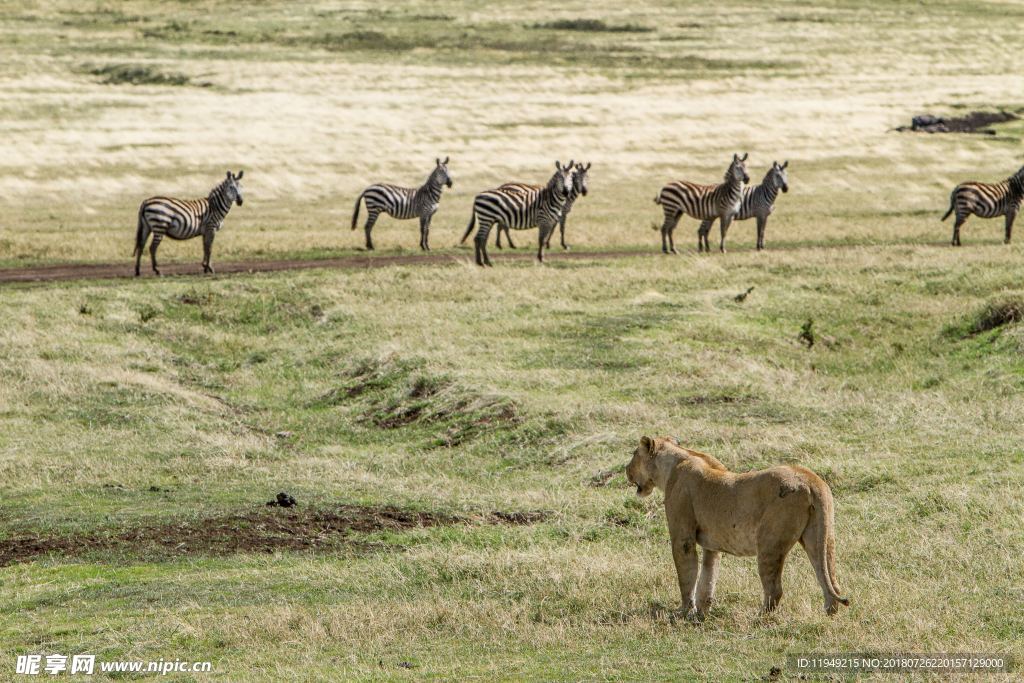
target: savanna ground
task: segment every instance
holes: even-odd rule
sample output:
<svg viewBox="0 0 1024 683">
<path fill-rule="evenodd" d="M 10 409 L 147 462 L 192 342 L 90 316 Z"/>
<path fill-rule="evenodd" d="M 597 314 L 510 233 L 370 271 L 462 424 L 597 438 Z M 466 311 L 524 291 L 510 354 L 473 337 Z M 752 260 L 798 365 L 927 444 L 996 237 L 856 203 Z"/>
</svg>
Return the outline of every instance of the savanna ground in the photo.
<svg viewBox="0 0 1024 683">
<path fill-rule="evenodd" d="M 431 237 L 450 265 L 8 286 L 0 290 L 0 672 L 12 679 L 16 653 L 92 653 L 103 659 L 210 660 L 222 680 L 317 680 L 342 678 L 747 679 L 793 676 L 786 654 L 843 651 L 993 652 L 1023 657 L 1024 447 L 1021 245 L 1002 246 L 1002 221 L 969 221 L 960 250 L 947 247 L 951 225 L 938 222 L 956 181 L 1003 179 L 1020 165 L 1022 124 L 1000 124 L 996 136 L 894 134 L 913 114 L 1024 108 L 1020 3 L 665 3 L 626 8 L 619 3 L 411 3 L 388 9 L 369 3 L 12 2 L 1 16 L 0 266 L 130 261 L 138 201 L 154 193 L 201 196 L 229 169 L 245 168 L 246 204 L 233 210 L 214 247 L 214 260 L 340 256 L 357 253 L 362 235 L 348 230 L 354 197 L 368 181 L 421 182 L 436 156 L 451 155 L 455 189 L 446 192 Z M 621 473 L 638 436 L 669 433 L 741 470 L 797 461 L 824 475 L 836 495 L 839 576 L 854 605 L 828 619 L 807 560 L 797 549 L 786 568 L 784 602 L 775 616 L 759 616 L 760 587 L 753 559 L 724 558 L 717 605 L 702 626 L 672 618 L 679 599 L 659 497 L 638 501 Z M 637 249 L 636 257 L 471 266 L 467 250 L 456 248 L 474 192 L 510 180 L 542 181 L 556 157 L 593 161 L 591 191 L 570 217 L 569 240 L 578 250 Z M 654 194 L 671 177 L 718 181 L 732 153 L 745 151 L 757 181 L 773 159 L 790 159 L 790 185 L 768 227 L 768 253 L 754 254 L 751 222 L 733 227 L 730 255 L 696 256 L 693 220 L 677 229 L 684 256 L 658 257 Z M 384 218 L 374 233 L 383 254 L 415 253 L 416 228 Z M 198 261 L 200 244 L 163 242 L 164 262 Z M 264 505 L 280 490 L 299 500 L 291 510 Z M 813 347 L 797 339 L 810 319 Z"/>
</svg>

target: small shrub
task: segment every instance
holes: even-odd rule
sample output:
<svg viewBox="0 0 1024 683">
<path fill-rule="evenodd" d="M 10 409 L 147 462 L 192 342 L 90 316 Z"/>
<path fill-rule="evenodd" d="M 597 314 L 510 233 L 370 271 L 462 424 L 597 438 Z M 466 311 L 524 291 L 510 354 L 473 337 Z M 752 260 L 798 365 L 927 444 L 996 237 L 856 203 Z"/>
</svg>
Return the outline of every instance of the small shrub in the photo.
<svg viewBox="0 0 1024 683">
<path fill-rule="evenodd" d="M 813 328 L 813 318 L 809 318 L 802 324 L 798 339 L 799 341 L 804 344 L 810 349 L 814 346 L 816 340 Z"/>
<path fill-rule="evenodd" d="M 157 316 L 159 311 L 154 307 L 150 305 L 144 305 L 139 311 L 139 315 L 142 323 L 146 323 L 148 322 Z"/>
</svg>

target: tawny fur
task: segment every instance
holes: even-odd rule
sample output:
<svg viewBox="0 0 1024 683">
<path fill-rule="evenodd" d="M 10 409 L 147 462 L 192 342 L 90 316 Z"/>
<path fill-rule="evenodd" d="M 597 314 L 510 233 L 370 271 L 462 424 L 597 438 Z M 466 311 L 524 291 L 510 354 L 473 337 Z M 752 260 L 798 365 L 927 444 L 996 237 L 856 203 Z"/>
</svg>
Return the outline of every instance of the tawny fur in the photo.
<svg viewBox="0 0 1024 683">
<path fill-rule="evenodd" d="M 786 557 L 797 541 L 805 548 L 823 593 L 825 612 L 833 615 L 841 604 L 850 604 L 842 595 L 835 576 L 835 548 L 832 494 L 827 484 L 808 468 L 786 465 L 740 474 L 729 471 L 721 462 L 709 455 L 681 447 L 673 439 L 643 437 L 626 469 L 627 477 L 642 498 L 657 488 L 663 491 L 665 508 L 684 611 L 702 619 L 713 601 L 720 555 L 756 556 L 764 593 L 763 611 L 772 612 L 782 597 L 782 573 Z M 697 544 L 703 548 L 702 563 L 698 569 Z"/>
</svg>

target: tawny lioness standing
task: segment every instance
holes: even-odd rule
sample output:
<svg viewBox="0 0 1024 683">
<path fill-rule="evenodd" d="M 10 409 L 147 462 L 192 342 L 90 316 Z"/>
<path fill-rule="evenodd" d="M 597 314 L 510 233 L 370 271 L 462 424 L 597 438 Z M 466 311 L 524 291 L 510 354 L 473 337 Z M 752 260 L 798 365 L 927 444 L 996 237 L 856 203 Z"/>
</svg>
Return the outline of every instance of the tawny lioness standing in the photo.
<svg viewBox="0 0 1024 683">
<path fill-rule="evenodd" d="M 703 619 L 713 600 L 721 553 L 743 556 L 756 555 L 764 593 L 763 611 L 771 612 L 782 598 L 782 572 L 786 556 L 798 541 L 805 549 L 821 586 L 826 614 L 835 614 L 839 603 L 849 605 L 836 581 L 832 494 L 826 482 L 805 467 L 785 465 L 743 474 L 733 473 L 714 457 L 679 446 L 673 439 L 643 437 L 626 469 L 628 480 L 637 487 L 638 496 L 647 496 L 656 488 L 662 490 L 684 612 Z M 703 548 L 702 566 L 698 574 L 697 544 Z"/>
</svg>

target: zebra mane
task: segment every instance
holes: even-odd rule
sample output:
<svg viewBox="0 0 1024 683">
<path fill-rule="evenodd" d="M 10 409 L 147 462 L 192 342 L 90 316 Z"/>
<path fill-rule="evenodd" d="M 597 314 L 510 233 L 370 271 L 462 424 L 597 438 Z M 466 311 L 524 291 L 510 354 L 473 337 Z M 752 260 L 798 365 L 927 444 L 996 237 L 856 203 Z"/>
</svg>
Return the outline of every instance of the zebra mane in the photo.
<svg viewBox="0 0 1024 683">
<path fill-rule="evenodd" d="M 442 171 L 442 167 L 438 165 L 432 171 L 428 177 L 425 184 L 431 185 L 440 185 L 444 182 L 440 179 Z"/>
<path fill-rule="evenodd" d="M 1011 189 L 1018 196 L 1024 195 L 1024 166 L 1007 179 Z"/>
<path fill-rule="evenodd" d="M 213 188 L 208 195 L 208 199 L 212 200 L 216 197 L 222 200 L 226 195 L 226 190 L 229 184 L 229 182 L 226 178 Z"/>
</svg>

